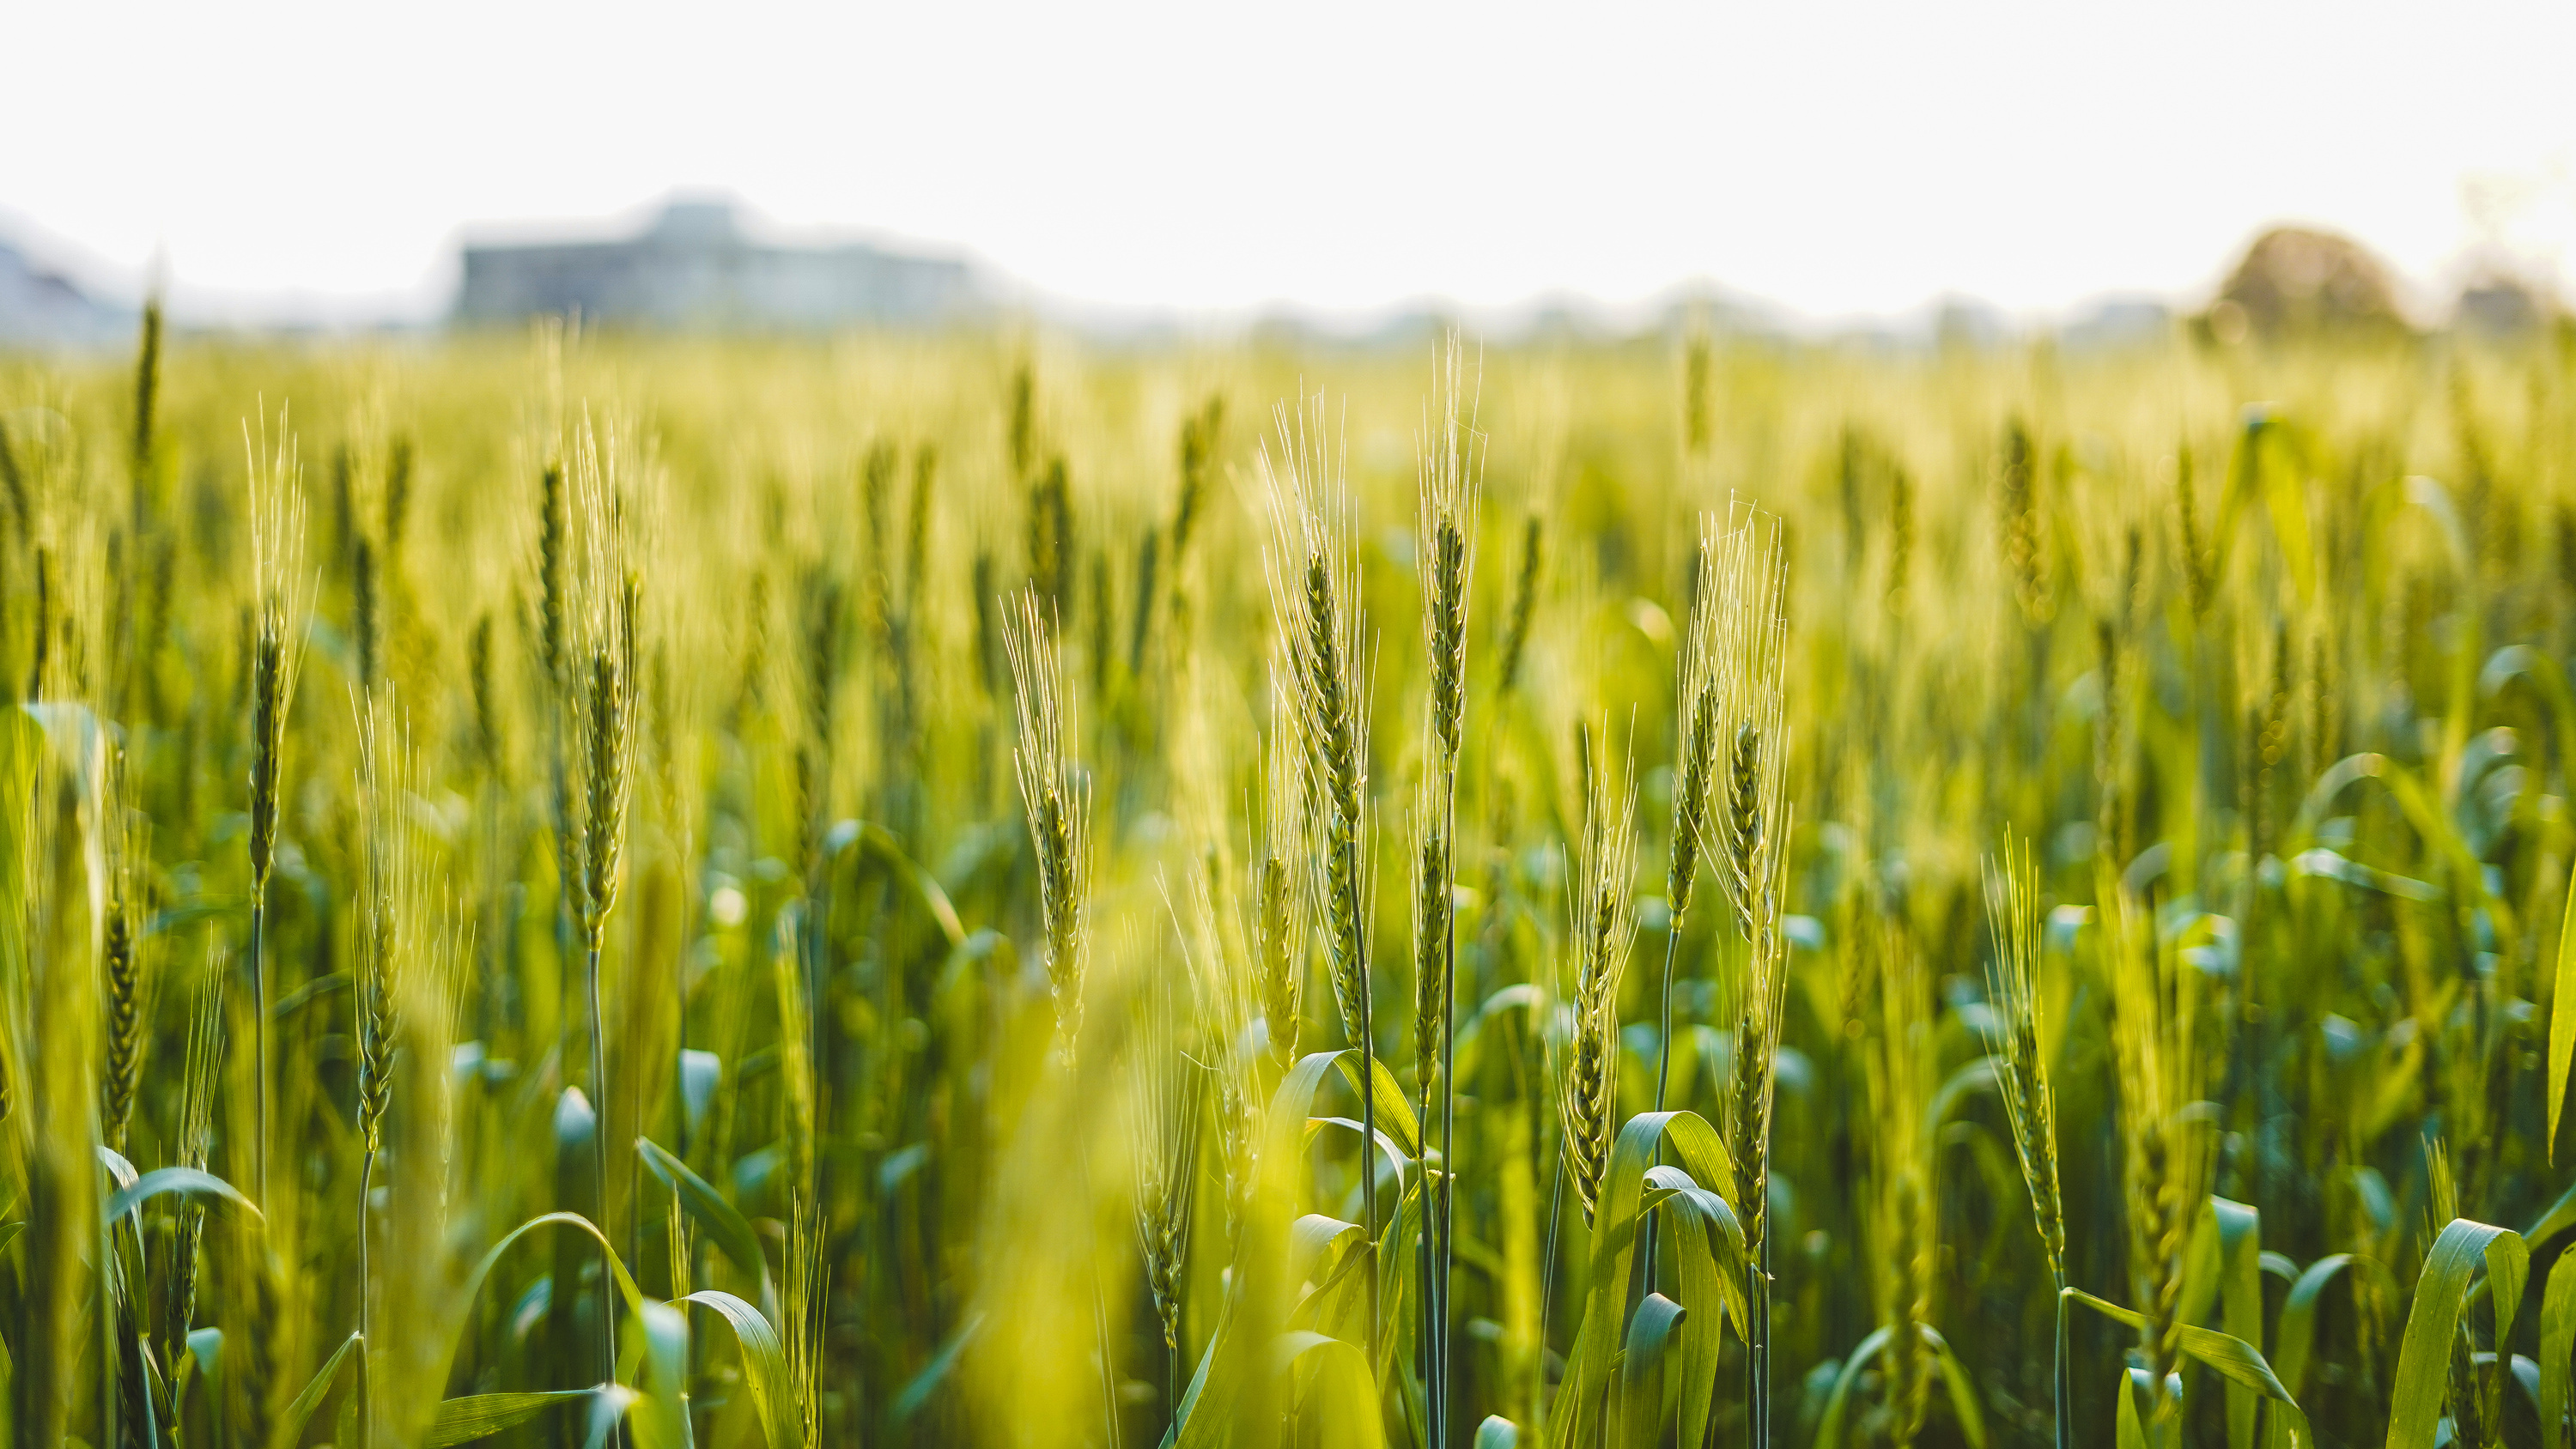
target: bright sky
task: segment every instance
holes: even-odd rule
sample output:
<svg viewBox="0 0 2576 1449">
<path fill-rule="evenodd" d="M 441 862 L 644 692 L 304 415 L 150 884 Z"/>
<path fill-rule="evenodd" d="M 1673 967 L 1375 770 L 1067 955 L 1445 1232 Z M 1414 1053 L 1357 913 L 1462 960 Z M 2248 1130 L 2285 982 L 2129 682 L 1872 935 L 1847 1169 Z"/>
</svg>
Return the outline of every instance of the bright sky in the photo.
<svg viewBox="0 0 2576 1449">
<path fill-rule="evenodd" d="M 2205 290 L 2259 225 L 2292 218 L 2349 230 L 2428 291 L 2448 295 L 2466 246 L 2493 231 L 2576 279 L 2576 5 L 2330 3 L 1544 5 L 975 3 L 572 5 L 533 0 L 445 0 L 438 5 L 199 3 L 13 5 L 0 101 L 0 224 L 130 279 L 160 250 L 183 291 L 445 300 L 459 231 L 478 223 L 627 216 L 675 188 L 728 190 L 777 223 L 854 228 L 955 245 L 1054 297 L 1229 313 L 1279 302 L 1358 310 L 1429 295 L 1490 307 L 1557 290 L 1631 303 L 1695 278 L 1816 315 L 1899 312 L 1960 292 L 2022 311 L 2061 308 L 2105 292 Z"/>
</svg>

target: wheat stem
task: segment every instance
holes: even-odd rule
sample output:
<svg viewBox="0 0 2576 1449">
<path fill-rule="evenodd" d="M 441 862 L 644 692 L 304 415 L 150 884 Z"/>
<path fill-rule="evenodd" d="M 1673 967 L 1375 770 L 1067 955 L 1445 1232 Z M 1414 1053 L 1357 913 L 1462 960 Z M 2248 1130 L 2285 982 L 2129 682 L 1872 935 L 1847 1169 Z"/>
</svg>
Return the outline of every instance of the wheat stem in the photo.
<svg viewBox="0 0 2576 1449">
<path fill-rule="evenodd" d="M 371 1338 L 370 1306 L 372 1297 L 369 1263 L 367 1206 L 377 1152 L 371 1149 L 363 1154 L 356 1224 L 358 1259 L 357 1293 L 359 1355 L 357 1365 L 359 1396 L 357 1417 L 359 1440 L 362 1449 L 372 1443 L 373 1409 L 371 1376 L 368 1372 Z"/>
</svg>

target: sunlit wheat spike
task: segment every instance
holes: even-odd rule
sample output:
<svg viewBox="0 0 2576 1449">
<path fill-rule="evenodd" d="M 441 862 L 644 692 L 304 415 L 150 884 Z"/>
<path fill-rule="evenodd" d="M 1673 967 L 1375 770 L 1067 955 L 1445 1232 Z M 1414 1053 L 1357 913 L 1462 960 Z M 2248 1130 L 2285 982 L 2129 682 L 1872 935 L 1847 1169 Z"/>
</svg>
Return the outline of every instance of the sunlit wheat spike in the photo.
<svg viewBox="0 0 2576 1449">
<path fill-rule="evenodd" d="M 409 991 L 405 976 L 422 955 L 426 922 L 419 917 L 427 892 L 409 813 L 418 770 L 400 708 L 389 692 L 358 696 L 360 860 L 355 975 L 359 1138 L 370 1155 L 383 1149 L 383 1121 L 390 1105 L 399 1011 Z"/>
<path fill-rule="evenodd" d="M 108 1147 L 123 1151 L 149 1042 L 147 1026 L 154 1004 L 152 959 L 145 937 L 148 824 L 136 801 L 132 770 L 122 749 L 111 746 L 106 754 L 107 779 L 100 795 L 108 816 L 101 830 L 107 891 L 101 949 L 106 1001 L 106 1060 L 102 1086 L 102 1132 Z"/>
<path fill-rule="evenodd" d="M 1035 459 L 1036 415 L 1033 366 L 1023 358 L 1014 368 L 1008 388 L 1006 432 L 1007 454 L 1012 476 L 1015 480 L 1025 480 L 1030 476 Z"/>
<path fill-rule="evenodd" d="M 820 1207 L 800 1192 L 791 1199 L 784 1252 L 784 1269 L 779 1302 L 781 1357 L 787 1370 L 790 1417 L 801 1439 L 792 1449 L 817 1449 L 822 1441 L 822 1373 L 825 1350 L 825 1311 L 830 1292 L 829 1222 Z"/>
<path fill-rule="evenodd" d="M 1069 474 L 1066 460 L 1060 455 L 1051 457 L 1045 469 L 1031 477 L 1028 504 L 1027 582 L 1029 587 L 1062 613 L 1072 584 L 1075 555 Z"/>
<path fill-rule="evenodd" d="M 1302 747 L 1274 686 L 1273 720 L 1264 740 L 1261 834 L 1254 872 L 1254 950 L 1267 1043 L 1275 1062 L 1283 1071 L 1297 1059 L 1302 1022 L 1304 981 L 1314 927 L 1313 894 L 1298 888 L 1307 837 L 1307 778 L 1303 772 Z"/>
<path fill-rule="evenodd" d="M 1903 466 L 1892 464 L 1889 471 L 1889 547 L 1884 598 L 1888 615 L 1901 619 L 1907 614 L 1916 531 L 1915 488 L 1912 476 Z"/>
<path fill-rule="evenodd" d="M 804 600 L 802 672 L 804 731 L 798 742 L 799 817 L 805 827 L 798 849 L 803 858 L 795 862 L 799 879 L 808 877 L 830 803 L 821 796 L 827 790 L 835 740 L 836 710 L 843 654 L 844 590 L 839 577 L 825 564 L 811 565 L 801 591 Z"/>
<path fill-rule="evenodd" d="M 218 936 L 210 936 L 205 967 L 191 1005 L 181 1096 L 177 1159 L 178 1166 L 204 1170 L 209 1163 L 214 1137 L 214 1109 L 224 1060 L 225 988 L 232 967 Z M 163 1289 L 158 1348 L 166 1361 L 175 1361 L 194 1325 L 199 1284 L 201 1244 L 207 1210 L 202 1202 L 190 1201 L 179 1208 Z"/>
<path fill-rule="evenodd" d="M 2004 1060 L 1997 1078 L 2051 1278 L 2062 1283 L 2065 1276 L 2065 1226 L 2056 1141 L 2053 1095 L 2041 1035 L 2042 1000 L 2040 986 L 2042 926 L 2036 876 L 2027 844 L 2007 833 L 1999 854 L 1984 863 L 1984 887 L 1993 951 L 1988 970 L 1988 992 L 1999 1017 Z"/>
<path fill-rule="evenodd" d="M 595 645 L 591 653 L 584 738 L 588 795 L 586 810 L 586 928 L 595 942 L 616 902 L 632 787 L 635 740 L 635 669 L 630 636 L 621 629 L 616 639 Z"/>
<path fill-rule="evenodd" d="M 596 953 L 619 895 L 637 743 L 637 636 L 643 584 L 634 558 L 636 521 L 629 498 L 640 481 L 637 445 L 622 424 L 613 420 L 603 431 L 585 415 L 575 432 L 567 479 L 562 672 L 557 681 L 560 735 L 568 746 L 562 813 L 565 878 L 585 944 Z"/>
<path fill-rule="evenodd" d="M 1485 444 L 1475 425 L 1481 381 L 1481 360 L 1470 370 L 1460 338 L 1450 334 L 1435 366 L 1434 390 L 1418 453 L 1417 555 L 1429 671 L 1430 725 L 1440 760 L 1454 770 L 1464 717 L 1466 649 Z"/>
<path fill-rule="evenodd" d="M 1709 810 L 1723 730 L 1726 679 L 1718 632 L 1723 609 L 1719 594 L 1726 580 L 1721 568 L 1721 537 L 1713 516 L 1702 515 L 1686 623 L 1676 662 L 1676 755 L 1666 896 L 1670 909 L 1677 915 L 1690 908 L 1704 839 L 1710 834 Z"/>
<path fill-rule="evenodd" d="M 905 561 L 902 580 L 903 596 L 902 616 L 909 632 L 915 629 L 920 619 L 928 570 L 932 518 L 937 495 L 935 490 L 939 469 L 940 453 L 937 444 L 925 441 L 916 446 L 913 457 L 910 502 L 906 512 Z"/>
<path fill-rule="evenodd" d="M 249 458 L 249 533 L 252 546 L 256 625 L 252 678 L 253 752 L 249 853 L 255 894 L 263 888 L 275 860 L 285 731 L 301 665 L 312 584 L 305 567 L 306 509 L 295 437 L 288 429 L 288 411 L 282 406 L 277 417 L 278 436 L 272 443 L 264 413 L 255 434 L 247 422 L 242 429 Z"/>
<path fill-rule="evenodd" d="M 158 393 L 161 382 L 161 360 L 164 326 L 162 299 L 157 288 L 145 299 L 135 375 L 130 460 L 138 488 L 137 523 L 141 526 L 145 477 L 155 455 Z"/>
<path fill-rule="evenodd" d="M 2215 584 L 2210 574 L 2211 565 L 2198 516 L 2192 452 L 2187 442 L 2178 446 L 2174 455 L 2175 511 L 2177 523 L 2176 546 L 2181 556 L 2188 605 L 2195 618 L 2208 612 Z"/>
<path fill-rule="evenodd" d="M 1069 1062 L 1082 1023 L 1088 879 L 1088 786 L 1071 753 L 1069 737 L 1077 731 L 1075 684 L 1063 664 L 1053 613 L 1032 587 L 1005 603 L 1003 635 L 1014 684 L 1018 741 L 1014 754 L 1016 773 L 1038 866 L 1044 963 L 1054 997 L 1058 1049 Z"/>
<path fill-rule="evenodd" d="M 0 497 L 6 497 L 11 520 L 23 531 L 30 525 L 33 514 L 26 472 L 22 466 L 6 420 L 0 418 Z"/>
<path fill-rule="evenodd" d="M 2123 700 L 2122 660 L 2125 652 L 2117 626 L 2109 619 L 2097 621 L 2096 636 L 2101 702 L 2095 727 L 2093 771 L 2097 802 L 2095 828 L 2097 850 L 2115 866 L 2126 860 L 2122 808 L 2125 742 L 2121 707 Z"/>
<path fill-rule="evenodd" d="M 1201 517 L 1222 436 L 1226 406 L 1224 393 L 1210 392 L 1199 407 L 1185 416 L 1177 444 L 1179 485 L 1171 526 L 1174 589 L 1179 589 L 1180 570 Z"/>
<path fill-rule="evenodd" d="M 1205 1069 L 1191 1059 L 1183 1032 L 1192 1013 L 1188 977 L 1145 965 L 1151 978 L 1138 987 L 1135 1057 L 1128 1104 L 1128 1123 L 1137 1172 L 1135 1215 L 1141 1256 L 1167 1350 L 1180 1348 L 1184 1281 L 1197 1183 L 1197 1163 L 1207 1088 Z"/>
<path fill-rule="evenodd" d="M 2047 621 L 2053 608 L 2050 550 L 2041 492 L 2043 462 L 2029 426 L 2017 416 L 2007 425 L 1997 477 L 2000 547 L 2006 571 L 2025 621 L 2035 626 Z"/>
<path fill-rule="evenodd" d="M 400 560 L 410 517 L 415 461 L 414 443 L 408 434 L 397 434 L 388 442 L 382 522 L 382 535 L 386 560 L 389 570 Z"/>
<path fill-rule="evenodd" d="M 1558 1103 L 1567 1170 L 1588 1223 L 1592 1219 L 1616 1124 L 1619 986 L 1633 941 L 1634 785 L 1633 768 L 1623 765 L 1615 778 L 1610 772 L 1605 750 L 1595 751 L 1587 815 L 1570 889 L 1571 1024 Z"/>
<path fill-rule="evenodd" d="M 1789 742 L 1785 721 L 1786 615 L 1786 561 L 1776 518 L 1740 504 L 1727 528 L 1716 540 L 1713 636 L 1714 673 L 1726 777 L 1724 806 L 1706 812 L 1716 838 L 1707 843 L 1722 886 L 1744 935 L 1761 947 L 1777 907 L 1778 871 L 1784 862 L 1786 764 Z"/>
<path fill-rule="evenodd" d="M 378 558 L 374 540 L 362 534 L 355 541 L 352 559 L 352 649 L 355 681 L 362 688 L 371 688 L 377 683 L 382 665 L 382 615 Z"/>
<path fill-rule="evenodd" d="M 570 518 L 563 463 L 550 460 L 540 472 L 538 555 L 540 661 L 549 682 L 559 688 L 564 677 L 570 614 Z"/>
<path fill-rule="evenodd" d="M 1707 454 L 1713 439 L 1711 396 L 1712 350 L 1704 319 L 1694 318 L 1686 343 L 1682 384 L 1683 440 L 1685 455 L 1697 459 Z"/>
<path fill-rule="evenodd" d="M 28 701 L 40 701 L 48 696 L 49 666 L 56 621 L 55 557 L 51 548 L 39 545 L 34 552 L 34 602 L 30 649 L 31 660 L 24 692 Z"/>
<path fill-rule="evenodd" d="M 475 755 L 486 769 L 497 774 L 501 766 L 503 749 L 500 697 L 494 671 L 494 621 L 487 612 L 478 618 L 468 646 L 469 689 L 473 710 Z"/>
<path fill-rule="evenodd" d="M 2427 1179 L 2425 1238 L 2428 1243 L 2441 1229 L 2460 1216 L 2458 1185 L 2447 1142 L 2439 1133 L 2427 1135 L 2423 1141 Z"/>
<path fill-rule="evenodd" d="M 1757 1242 L 1766 1207 L 1764 1180 L 1780 1038 L 1783 1027 L 1788 975 L 1775 949 L 1752 952 L 1735 986 L 1734 1036 L 1730 1060 L 1731 1073 L 1723 1108 L 1749 1242 Z"/>
<path fill-rule="evenodd" d="M 887 647 L 887 632 L 894 624 L 894 554 L 891 519 L 893 509 L 892 494 L 900 463 L 900 450 L 892 440 L 881 437 L 871 442 L 862 458 L 859 489 L 864 525 L 862 545 L 864 566 L 858 579 L 860 611 L 871 637 L 882 647 Z"/>
<path fill-rule="evenodd" d="M 1454 921 L 1455 893 L 1447 803 L 1441 781 L 1426 780 L 1415 808 L 1415 841 L 1411 876 L 1414 924 L 1416 998 L 1414 1018 L 1414 1046 L 1422 1093 L 1427 1100 L 1439 1078 L 1442 1034 L 1450 1007 L 1445 976 L 1445 953 Z"/>
<path fill-rule="evenodd" d="M 812 903 L 799 901 L 781 913 L 771 935 L 769 977 L 778 1019 L 784 1153 L 791 1192 L 813 1192 L 818 1098 L 812 1046 L 813 1003 L 810 976 L 802 967 L 800 940 L 804 925 L 802 914 Z"/>
<path fill-rule="evenodd" d="M 1342 484 L 1343 463 L 1321 394 L 1294 409 L 1282 405 L 1275 417 L 1277 452 L 1267 440 L 1255 457 L 1271 519 L 1272 535 L 1265 557 L 1273 607 L 1289 668 L 1291 717 L 1301 739 L 1312 796 L 1306 818 L 1318 837 L 1311 883 L 1346 1037 L 1354 1046 L 1366 1041 L 1369 968 L 1362 896 L 1368 878 L 1366 669 L 1351 503 Z"/>
<path fill-rule="evenodd" d="M 1497 672 L 1498 694 L 1509 695 L 1516 691 L 1533 622 L 1545 560 L 1545 525 L 1542 516 L 1535 509 L 1524 516 L 1521 541 Z"/>
<path fill-rule="evenodd" d="M 1128 668 L 1131 675 L 1142 677 L 1145 673 L 1148 648 L 1153 638 L 1152 625 L 1157 613 L 1156 600 L 1160 597 L 1161 531 L 1148 527 L 1140 541 L 1135 574 L 1134 608 L 1128 650 Z"/>
</svg>

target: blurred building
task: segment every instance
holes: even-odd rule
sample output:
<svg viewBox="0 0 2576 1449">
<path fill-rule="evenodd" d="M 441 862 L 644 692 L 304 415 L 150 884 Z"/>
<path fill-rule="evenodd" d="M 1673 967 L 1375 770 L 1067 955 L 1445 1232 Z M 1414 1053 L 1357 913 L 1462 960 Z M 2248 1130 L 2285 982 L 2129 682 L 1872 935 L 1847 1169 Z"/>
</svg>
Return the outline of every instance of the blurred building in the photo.
<svg viewBox="0 0 2576 1449">
<path fill-rule="evenodd" d="M 675 200 L 641 233 L 624 239 L 465 246 L 456 321 L 483 324 L 546 314 L 578 313 L 585 321 L 673 329 L 798 329 L 858 325 L 920 325 L 942 322 L 973 311 L 983 302 L 983 288 L 973 271 L 961 260 L 907 255 L 864 243 L 798 248 L 764 243 L 746 234 L 728 201 Z"/>
<path fill-rule="evenodd" d="M 2557 314 L 2553 299 L 2545 289 L 2509 272 L 2491 269 L 2464 286 L 2455 304 L 2453 326 L 2459 330 L 2500 338 L 2521 336 L 2537 329 Z"/>
</svg>

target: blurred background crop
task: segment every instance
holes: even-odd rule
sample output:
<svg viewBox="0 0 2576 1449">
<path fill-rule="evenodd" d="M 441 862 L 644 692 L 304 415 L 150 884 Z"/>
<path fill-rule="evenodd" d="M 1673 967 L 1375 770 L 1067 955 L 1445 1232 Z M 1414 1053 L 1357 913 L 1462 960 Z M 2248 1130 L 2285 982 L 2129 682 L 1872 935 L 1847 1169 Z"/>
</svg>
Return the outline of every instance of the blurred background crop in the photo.
<svg viewBox="0 0 2576 1449">
<path fill-rule="evenodd" d="M 1430 311 L 1497 329 L 1560 323 L 1634 330 L 1685 297 L 1711 297 L 1766 330 L 1920 336 L 1945 312 L 1994 330 L 2133 324 L 2137 305 L 2200 306 L 2257 233 L 2285 223 L 2344 235 L 2378 259 L 2411 321 L 2447 323 L 2465 289 L 2504 283 L 2554 294 L 2576 261 L 2576 128 L 2554 85 L 2576 23 L 2555 5 L 2185 5 L 2073 13 L 2047 5 L 1603 6 L 1578 17 L 1522 6 L 1312 6 L 1287 15 L 1194 6 L 742 6 L 715 17 L 683 7 L 475 4 L 437 8 L 30 6 L 12 14 L 0 126 L 26 140 L 0 167 L 0 234 L 33 268 L 129 314 L 160 275 L 178 323 L 421 329 L 476 316 L 468 256 L 492 241 L 642 236 L 672 198 L 730 201 L 766 240 L 811 248 L 853 243 L 970 266 L 986 304 L 1123 332 L 1309 322 L 1363 335 Z M 0 336 L 71 331 L 11 280 Z M 817 296 L 787 311 L 817 325 L 844 316 Z"/>
</svg>

